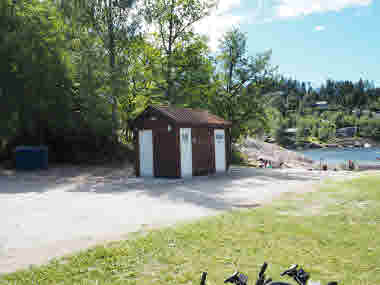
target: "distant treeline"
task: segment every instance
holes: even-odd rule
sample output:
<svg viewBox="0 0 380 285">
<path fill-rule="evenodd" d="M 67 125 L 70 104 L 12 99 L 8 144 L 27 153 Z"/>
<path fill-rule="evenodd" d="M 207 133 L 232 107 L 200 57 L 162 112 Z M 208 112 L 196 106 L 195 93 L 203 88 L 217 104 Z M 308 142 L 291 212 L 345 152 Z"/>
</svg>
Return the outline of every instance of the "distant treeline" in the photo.
<svg viewBox="0 0 380 285">
<path fill-rule="evenodd" d="M 370 81 L 361 79 L 355 82 L 349 81 L 340 81 L 328 80 L 318 88 L 312 88 L 310 84 L 291 79 L 281 77 L 278 82 L 280 92 L 268 96 L 269 105 L 272 115 L 272 124 L 271 133 L 277 135 L 280 141 L 289 137 L 285 129 L 294 128 L 294 138 L 299 141 L 312 140 L 327 141 L 336 137 L 336 129 L 347 127 L 358 127 L 357 136 L 369 137 L 375 139 L 380 139 L 380 114 L 376 113 L 380 110 L 380 88 L 376 88 Z M 289 143 L 296 143 L 294 141 L 288 142 Z"/>
</svg>

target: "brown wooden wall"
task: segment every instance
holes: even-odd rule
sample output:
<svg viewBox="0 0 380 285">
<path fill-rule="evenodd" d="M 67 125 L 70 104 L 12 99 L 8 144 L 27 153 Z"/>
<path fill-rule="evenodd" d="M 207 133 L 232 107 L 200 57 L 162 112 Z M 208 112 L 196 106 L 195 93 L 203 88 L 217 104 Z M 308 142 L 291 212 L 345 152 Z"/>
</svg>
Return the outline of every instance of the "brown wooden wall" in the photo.
<svg viewBox="0 0 380 285">
<path fill-rule="evenodd" d="M 180 177 L 180 157 L 179 134 L 179 128 L 174 128 L 169 132 L 167 128 L 165 129 L 153 129 L 153 141 L 154 163 L 154 169 L 155 177 Z"/>
<path fill-rule="evenodd" d="M 143 120 L 139 125 L 139 128 L 140 130 L 145 129 L 153 129 L 151 130 L 163 129 L 167 130 L 168 128 L 169 122 L 166 120 L 165 119 L 156 117 L 157 119 L 158 120 L 153 120 L 147 119 Z M 174 128 L 173 124 L 172 127 Z"/>
<path fill-rule="evenodd" d="M 136 155 L 135 156 L 135 172 L 137 177 L 140 177 L 140 155 L 139 138 L 139 134 L 138 130 L 135 130 L 134 133 L 134 142 Z"/>
<path fill-rule="evenodd" d="M 139 143 L 138 130 L 152 130 L 153 140 L 153 149 L 154 175 L 157 177 L 181 177 L 181 171 L 180 136 L 180 127 L 173 124 L 166 118 L 158 114 L 154 114 L 155 120 L 151 120 L 148 113 L 147 118 L 142 118 L 136 126 L 135 147 L 137 153 L 136 158 L 136 175 L 140 176 L 140 170 Z M 193 176 L 215 173 L 215 151 L 214 128 L 210 127 L 192 127 L 192 144 Z M 226 155 L 226 169 L 229 168 L 231 158 L 230 135 L 229 129 L 225 129 Z M 172 128 L 171 132 L 167 131 L 169 123 Z"/>
<path fill-rule="evenodd" d="M 214 134 L 214 130 L 211 128 L 192 128 L 192 146 L 193 168 L 193 174 L 194 176 L 211 174 L 215 172 L 215 157 Z"/>
<path fill-rule="evenodd" d="M 231 140 L 230 129 L 226 128 L 228 129 L 225 129 L 225 134 L 226 152 L 226 168 L 227 172 L 230 166 L 231 160 L 231 150 L 232 152 L 231 144 Z"/>
<path fill-rule="evenodd" d="M 147 118 L 139 122 L 138 129 L 141 130 L 152 130 L 153 142 L 153 149 L 154 177 L 180 177 L 180 150 L 179 129 L 165 119 L 159 116 L 155 116 L 156 120 L 152 120 Z M 140 177 L 139 141 L 137 134 L 135 144 L 137 153 L 136 166 L 136 175 Z M 169 123 L 173 129 L 169 132 L 168 129 Z"/>
</svg>

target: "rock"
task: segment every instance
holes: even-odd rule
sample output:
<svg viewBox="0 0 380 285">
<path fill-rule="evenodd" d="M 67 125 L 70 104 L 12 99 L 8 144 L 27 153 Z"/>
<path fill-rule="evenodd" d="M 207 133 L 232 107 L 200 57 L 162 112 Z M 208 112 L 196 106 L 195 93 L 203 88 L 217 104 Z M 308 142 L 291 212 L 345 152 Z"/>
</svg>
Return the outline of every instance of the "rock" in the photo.
<svg viewBox="0 0 380 285">
<path fill-rule="evenodd" d="M 336 148 L 341 147 L 337 144 L 326 144 L 326 147 Z"/>
<path fill-rule="evenodd" d="M 313 162 L 307 158 L 303 155 L 289 150 L 277 145 L 264 142 L 256 139 L 248 138 L 239 146 L 237 145 L 235 146 L 240 148 L 248 158 L 248 161 L 253 164 L 257 164 L 259 165 L 258 161 L 261 157 L 264 161 L 265 160 L 271 161 L 273 167 L 280 167 L 281 163 L 284 168 L 295 167 L 310 168 Z"/>
<path fill-rule="evenodd" d="M 316 149 L 317 148 L 323 148 L 324 146 L 320 144 L 312 142 L 311 144 L 310 142 L 310 148 Z"/>
<path fill-rule="evenodd" d="M 270 137 L 266 139 L 265 142 L 270 143 L 274 143 L 277 141 L 273 138 Z"/>
</svg>

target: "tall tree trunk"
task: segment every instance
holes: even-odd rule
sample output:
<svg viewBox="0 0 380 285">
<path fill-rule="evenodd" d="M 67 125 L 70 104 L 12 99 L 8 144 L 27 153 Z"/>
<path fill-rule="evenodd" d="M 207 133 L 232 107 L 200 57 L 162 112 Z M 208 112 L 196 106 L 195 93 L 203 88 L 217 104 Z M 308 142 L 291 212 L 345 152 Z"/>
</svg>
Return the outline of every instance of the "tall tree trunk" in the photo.
<svg viewBox="0 0 380 285">
<path fill-rule="evenodd" d="M 171 3 L 169 30 L 169 38 L 167 54 L 168 59 L 167 68 L 167 85 L 168 83 L 167 92 L 167 98 L 169 102 L 169 104 L 174 103 L 174 98 L 173 91 L 174 83 L 172 77 L 172 63 L 173 35 L 173 31 L 174 27 L 173 22 L 173 16 L 175 4 L 175 0 L 172 0 Z"/>
<path fill-rule="evenodd" d="M 111 86 L 112 108 L 112 134 L 113 138 L 112 139 L 115 144 L 117 141 L 117 124 L 118 126 L 116 113 L 117 111 L 117 91 L 118 93 L 116 81 L 115 58 L 115 50 L 114 31 L 114 27 L 112 9 L 113 2 L 111 1 L 110 0 L 108 10 L 109 8 L 108 15 L 108 22 L 109 44 L 110 62 L 111 78 Z"/>
<path fill-rule="evenodd" d="M 230 62 L 228 78 L 227 89 L 227 93 L 230 93 L 231 92 L 232 80 L 234 66 L 233 51 L 231 47 L 230 50 Z"/>
</svg>

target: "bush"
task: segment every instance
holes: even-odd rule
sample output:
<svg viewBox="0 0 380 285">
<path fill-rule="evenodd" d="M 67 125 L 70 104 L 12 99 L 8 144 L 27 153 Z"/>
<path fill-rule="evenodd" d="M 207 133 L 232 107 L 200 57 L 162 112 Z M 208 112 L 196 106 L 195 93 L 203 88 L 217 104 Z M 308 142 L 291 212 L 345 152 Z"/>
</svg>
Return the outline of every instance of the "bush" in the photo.
<svg viewBox="0 0 380 285">
<path fill-rule="evenodd" d="M 247 156 L 243 153 L 235 148 L 233 148 L 231 158 L 231 164 L 240 165 L 246 164 L 247 162 Z"/>
<path fill-rule="evenodd" d="M 314 134 L 315 136 L 315 131 L 317 123 L 317 119 L 311 116 L 300 117 L 297 123 L 297 141 L 299 141 L 303 140 L 307 137 Z"/>
<path fill-rule="evenodd" d="M 347 127 L 351 127 L 356 125 L 357 120 L 356 116 L 349 115 L 345 115 L 342 113 L 340 113 L 336 116 L 335 121 L 336 127 L 337 129 Z"/>
<path fill-rule="evenodd" d="M 380 139 L 380 119 L 376 119 L 364 118 L 365 117 L 361 118 L 358 125 L 359 127 L 359 135 L 365 137 L 371 137 L 375 138 Z"/>
<path fill-rule="evenodd" d="M 322 121 L 319 130 L 319 139 L 322 141 L 328 141 L 329 139 L 334 138 L 336 133 L 336 129 L 334 124 L 328 121 L 324 121 L 323 123 Z"/>
</svg>

